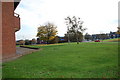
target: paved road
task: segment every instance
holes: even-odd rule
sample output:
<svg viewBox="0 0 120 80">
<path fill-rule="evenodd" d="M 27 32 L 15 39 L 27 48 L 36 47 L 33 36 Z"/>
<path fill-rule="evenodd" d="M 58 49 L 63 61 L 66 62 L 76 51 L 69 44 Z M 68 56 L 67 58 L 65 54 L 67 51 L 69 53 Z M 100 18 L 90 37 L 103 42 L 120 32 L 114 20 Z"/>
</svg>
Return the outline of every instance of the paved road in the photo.
<svg viewBox="0 0 120 80">
<path fill-rule="evenodd" d="M 26 54 L 31 53 L 39 50 L 25 48 L 20 47 L 16 47 L 16 54 L 24 54 L 22 55 Z"/>
<path fill-rule="evenodd" d="M 12 57 L 10 57 L 2 60 L 0 61 L 5 62 L 9 61 L 14 60 L 24 55 L 29 54 L 33 52 L 38 51 L 38 50 L 26 48 L 18 47 L 16 47 L 16 54 Z"/>
</svg>

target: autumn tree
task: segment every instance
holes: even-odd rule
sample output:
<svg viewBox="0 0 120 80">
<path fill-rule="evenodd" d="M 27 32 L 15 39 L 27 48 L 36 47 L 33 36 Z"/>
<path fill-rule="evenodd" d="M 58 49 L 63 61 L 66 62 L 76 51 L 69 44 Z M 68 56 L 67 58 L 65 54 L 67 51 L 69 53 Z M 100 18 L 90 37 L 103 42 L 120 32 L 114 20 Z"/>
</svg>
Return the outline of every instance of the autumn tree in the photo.
<svg viewBox="0 0 120 80">
<path fill-rule="evenodd" d="M 71 18 L 69 17 L 65 18 L 67 27 L 68 27 L 68 32 L 67 30 L 68 37 L 70 37 L 70 33 L 74 33 L 75 39 L 76 37 L 77 44 L 79 44 L 79 38 L 80 40 L 79 35 L 79 34 L 83 34 L 83 33 L 86 29 L 87 28 L 83 28 L 82 23 L 83 25 L 83 20 L 82 22 L 78 16 L 78 18 L 74 16 Z M 83 36 L 80 37 L 83 38 Z"/>
<path fill-rule="evenodd" d="M 18 45 L 24 45 L 25 43 L 25 41 L 24 40 L 20 40 L 15 43 Z"/>
<path fill-rule="evenodd" d="M 117 33 L 118 34 L 120 34 L 120 26 L 118 27 L 116 28 L 118 28 Z"/>
<path fill-rule="evenodd" d="M 37 36 L 38 37 L 42 40 L 47 42 L 47 44 L 56 37 L 57 33 L 57 28 L 56 30 L 57 27 L 52 23 L 47 23 L 46 25 L 38 27 L 38 31 Z"/>
<path fill-rule="evenodd" d="M 59 39 L 57 35 L 53 40 L 50 41 L 50 43 L 55 44 L 53 43 L 58 43 L 59 41 Z"/>
</svg>

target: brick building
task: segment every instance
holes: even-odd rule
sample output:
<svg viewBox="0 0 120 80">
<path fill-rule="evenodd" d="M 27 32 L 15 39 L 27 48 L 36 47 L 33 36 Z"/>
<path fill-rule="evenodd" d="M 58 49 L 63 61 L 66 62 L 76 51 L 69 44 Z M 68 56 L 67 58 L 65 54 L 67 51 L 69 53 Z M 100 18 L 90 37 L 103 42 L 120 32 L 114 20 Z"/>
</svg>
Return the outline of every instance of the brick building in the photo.
<svg viewBox="0 0 120 80">
<path fill-rule="evenodd" d="M 2 20 L 2 24 L 1 26 L 2 30 L 0 30 L 1 35 L 0 37 L 1 39 L 0 38 L 1 42 L 0 40 L 0 46 L 2 50 L 2 59 L 10 58 L 15 56 L 16 54 L 16 49 L 15 36 L 15 32 L 19 30 L 20 28 L 20 20 L 19 15 L 14 13 L 14 11 L 17 7 L 19 3 L 20 2 L 14 2 L 14 0 L 10 0 L 13 2 L 3 2 L 1 1 L 0 3 L 1 7 L 0 5 L 1 9 L 1 13 L 0 15 L 3 15 L 1 16 L 0 17 Z"/>
</svg>

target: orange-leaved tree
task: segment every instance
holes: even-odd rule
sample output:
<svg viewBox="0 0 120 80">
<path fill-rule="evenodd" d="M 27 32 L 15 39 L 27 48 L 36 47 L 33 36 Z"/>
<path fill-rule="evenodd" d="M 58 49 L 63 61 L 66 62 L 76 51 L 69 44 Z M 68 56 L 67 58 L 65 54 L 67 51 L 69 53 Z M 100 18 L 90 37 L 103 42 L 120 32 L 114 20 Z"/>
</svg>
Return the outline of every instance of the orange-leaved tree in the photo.
<svg viewBox="0 0 120 80">
<path fill-rule="evenodd" d="M 41 38 L 39 39 L 44 41 L 47 42 L 47 44 L 56 37 L 57 33 L 58 32 L 56 28 L 58 28 L 52 23 L 47 23 L 46 25 L 38 27 L 37 37 Z"/>
<path fill-rule="evenodd" d="M 116 28 L 118 28 L 117 33 L 118 34 L 120 34 L 120 26 L 118 27 Z"/>
</svg>

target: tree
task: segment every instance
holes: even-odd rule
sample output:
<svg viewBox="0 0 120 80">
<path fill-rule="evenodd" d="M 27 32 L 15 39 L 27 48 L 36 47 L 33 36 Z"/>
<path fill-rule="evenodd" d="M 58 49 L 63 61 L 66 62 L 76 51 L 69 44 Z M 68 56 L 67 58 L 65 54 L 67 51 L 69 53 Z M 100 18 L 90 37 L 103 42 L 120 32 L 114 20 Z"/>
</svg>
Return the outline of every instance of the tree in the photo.
<svg viewBox="0 0 120 80">
<path fill-rule="evenodd" d="M 100 33 L 100 39 L 104 40 L 105 39 L 109 38 L 110 37 L 106 34 L 102 33 L 101 35 Z"/>
<path fill-rule="evenodd" d="M 118 27 L 116 28 L 118 28 L 117 33 L 118 34 L 120 34 L 120 26 Z"/>
<path fill-rule="evenodd" d="M 77 19 L 74 15 L 71 19 L 70 17 L 65 18 L 66 22 L 66 24 L 68 28 L 67 35 L 68 33 L 68 40 L 70 36 L 69 37 L 70 33 L 73 33 L 76 39 L 77 43 L 78 45 L 79 43 L 79 38 L 80 40 L 79 35 L 79 34 L 83 34 L 83 33 L 86 29 L 87 28 L 83 28 L 82 23 L 83 25 L 83 21 L 81 21 L 79 17 Z M 83 37 L 82 36 L 82 38 L 83 38 Z"/>
<path fill-rule="evenodd" d="M 42 40 L 46 42 L 47 42 L 47 44 L 56 37 L 57 33 L 57 29 L 55 28 L 57 28 L 54 24 L 50 23 L 48 23 L 44 26 L 42 26 L 38 27 L 38 31 L 37 36 L 38 37 Z"/>
<path fill-rule="evenodd" d="M 49 42 L 52 44 L 60 42 L 59 41 L 58 36 L 57 36 L 52 40 Z"/>
<path fill-rule="evenodd" d="M 74 33 L 70 31 L 68 33 L 67 32 L 64 37 L 68 37 L 68 34 L 69 33 L 69 40 L 72 42 L 77 42 L 76 38 L 75 33 Z M 83 34 L 80 32 L 77 33 L 79 42 L 81 42 L 83 39 Z"/>
<path fill-rule="evenodd" d="M 15 43 L 18 45 L 24 45 L 25 43 L 25 41 L 24 40 L 20 40 Z"/>
<path fill-rule="evenodd" d="M 70 43 L 70 33 L 69 35 L 70 31 L 70 27 L 72 27 L 72 21 L 70 17 L 66 17 L 68 18 L 65 18 L 67 27 L 67 35 L 66 35 L 68 38 L 68 43 Z"/>
<path fill-rule="evenodd" d="M 36 44 L 38 42 L 34 39 L 32 39 L 31 42 L 32 44 Z"/>
<path fill-rule="evenodd" d="M 30 45 L 31 44 L 31 40 L 30 42 L 27 38 L 25 41 L 25 45 Z"/>
<path fill-rule="evenodd" d="M 90 34 L 86 33 L 84 37 L 87 41 L 92 40 L 92 36 Z"/>
</svg>

